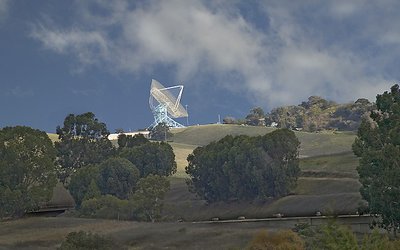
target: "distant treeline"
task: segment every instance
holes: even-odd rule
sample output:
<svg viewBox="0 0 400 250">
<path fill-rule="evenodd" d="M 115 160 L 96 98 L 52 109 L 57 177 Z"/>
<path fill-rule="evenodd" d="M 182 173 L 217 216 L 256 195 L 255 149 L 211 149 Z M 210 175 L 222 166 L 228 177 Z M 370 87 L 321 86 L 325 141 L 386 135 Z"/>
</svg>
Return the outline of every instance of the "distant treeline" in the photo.
<svg viewBox="0 0 400 250">
<path fill-rule="evenodd" d="M 264 113 L 261 107 L 254 107 L 244 119 L 236 119 L 232 117 L 225 117 L 223 122 L 227 124 L 243 124 L 255 126 L 274 126 L 280 128 L 285 128 L 301 130 L 312 132 L 323 130 L 353 131 L 357 130 L 361 122 L 362 117 L 368 114 L 371 110 L 375 109 L 375 104 L 366 99 L 362 98 L 353 103 L 341 104 L 331 101 L 329 101 L 317 96 L 310 96 L 308 100 L 298 105 L 284 106 L 272 109 L 269 113 Z"/>
</svg>

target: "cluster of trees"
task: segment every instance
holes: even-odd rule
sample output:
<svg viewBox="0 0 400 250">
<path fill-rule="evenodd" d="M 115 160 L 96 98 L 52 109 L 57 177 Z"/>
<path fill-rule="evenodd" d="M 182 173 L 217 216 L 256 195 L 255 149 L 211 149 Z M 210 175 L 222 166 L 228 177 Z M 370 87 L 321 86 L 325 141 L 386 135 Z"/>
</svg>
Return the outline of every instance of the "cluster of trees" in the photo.
<svg viewBox="0 0 400 250">
<path fill-rule="evenodd" d="M 63 180 L 74 199 L 78 208 L 82 208 L 81 215 L 96 217 L 111 216 L 104 211 L 113 211 L 118 213 L 114 218 L 137 219 L 155 221 L 161 214 L 162 200 L 169 187 L 169 182 L 165 177 L 174 174 L 176 170 L 175 156 L 171 146 L 164 142 L 151 142 L 141 134 L 133 136 L 120 134 L 118 138 L 118 148 L 114 148 L 112 144 L 107 138 L 109 133 L 104 124 L 97 121 L 92 113 L 86 113 L 78 116 L 70 115 L 66 118 L 63 128 L 57 128 L 60 141 L 55 144 L 59 152 L 60 180 Z M 83 151 L 76 151 L 76 147 L 81 147 Z M 150 195 L 145 196 L 141 195 L 143 192 Z"/>
<path fill-rule="evenodd" d="M 270 113 L 266 115 L 266 123 L 270 124 L 274 121 L 278 127 L 291 128 L 291 129 L 298 128 L 312 132 L 320 130 L 333 130 L 352 131 L 357 130 L 361 122 L 363 116 L 373 109 L 375 106 L 366 99 L 362 98 L 353 103 L 345 104 L 339 104 L 329 101 L 317 96 L 310 96 L 307 102 L 303 102 L 299 105 L 295 106 L 286 106 L 273 109 Z"/>
<path fill-rule="evenodd" d="M 25 127 L 7 127 L 0 130 L 0 218 L 18 216 L 38 208 L 40 204 L 48 200 L 57 181 L 62 182 L 72 195 L 79 209 L 83 207 L 86 201 L 92 207 L 91 214 L 97 214 L 100 210 L 109 208 L 116 204 L 129 204 L 123 208 L 130 213 L 127 217 L 154 221 L 159 218 L 162 206 L 162 200 L 169 187 L 169 182 L 165 177 L 174 174 L 176 170 L 175 156 L 171 146 L 164 142 L 151 142 L 142 135 L 128 136 L 121 134 L 118 139 L 118 149 L 108 139 L 109 132 L 105 124 L 99 121 L 92 112 L 78 115 L 70 114 L 65 118 L 63 126 L 57 126 L 58 141 L 53 144 L 45 132 Z"/>
<path fill-rule="evenodd" d="M 300 129 L 311 132 L 322 130 L 332 130 L 353 131 L 357 130 L 361 122 L 363 116 L 375 108 L 374 104 L 363 98 L 357 100 L 356 102 L 347 104 L 339 104 L 329 101 L 317 96 L 310 96 L 307 101 L 297 105 L 277 107 L 273 109 L 268 113 L 264 113 L 261 107 L 256 107 L 250 110 L 250 112 L 245 119 L 241 119 L 237 120 L 232 117 L 225 117 L 223 121 L 226 124 L 245 124 L 255 126 L 261 126 L 275 124 L 278 128 Z"/>
<path fill-rule="evenodd" d="M 353 152 L 359 157 L 359 167 L 357 168 L 362 186 L 360 191 L 362 196 L 369 204 L 369 209 L 370 213 L 381 215 L 382 220 L 379 224 L 384 227 L 391 230 L 396 234 L 400 227 L 400 92 L 399 85 L 392 86 L 390 91 L 377 96 L 376 103 L 377 109 L 371 112 L 370 116 L 363 119 L 356 139 L 353 145 Z"/>
<path fill-rule="evenodd" d="M 295 187 L 297 179 L 300 173 L 298 156 L 299 142 L 294 133 L 287 129 L 281 129 L 265 135 L 256 137 L 240 136 L 235 137 L 231 136 L 227 136 L 220 140 L 203 147 L 198 147 L 187 157 L 188 165 L 186 168 L 186 172 L 191 178 L 188 183 L 192 191 L 197 193 L 201 197 L 210 202 L 219 201 L 265 199 L 269 197 L 278 197 L 287 195 L 291 189 Z"/>
</svg>

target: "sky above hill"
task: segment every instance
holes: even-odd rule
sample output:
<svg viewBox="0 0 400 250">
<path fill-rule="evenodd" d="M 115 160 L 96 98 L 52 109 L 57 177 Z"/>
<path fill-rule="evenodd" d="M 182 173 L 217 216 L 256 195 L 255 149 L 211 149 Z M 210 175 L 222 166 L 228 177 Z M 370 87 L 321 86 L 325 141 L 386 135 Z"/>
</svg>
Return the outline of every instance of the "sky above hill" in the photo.
<svg viewBox="0 0 400 250">
<path fill-rule="evenodd" d="M 243 118 L 253 106 L 261 106 L 266 112 L 277 106 L 298 104 L 313 94 L 338 102 L 350 102 L 364 96 L 374 102 L 376 94 L 388 89 L 400 78 L 400 26 L 400 1 L 325 0 L 321 1 L 245 1 L 223 0 L 210 1 L 192 0 L 133 1 L 115 0 L 58 1 L 44 0 L 29 1 L 17 0 L 0 0 L 0 126 L 26 125 L 53 133 L 57 125 L 61 125 L 67 114 L 91 111 L 113 131 L 117 128 L 132 130 L 148 127 L 153 120 L 148 101 L 151 78 L 157 79 L 166 86 L 181 84 L 185 86 L 182 103 L 188 106 L 190 124 L 215 123 L 219 115 Z M 181 123 L 186 124 L 186 119 L 178 119 Z"/>
</svg>

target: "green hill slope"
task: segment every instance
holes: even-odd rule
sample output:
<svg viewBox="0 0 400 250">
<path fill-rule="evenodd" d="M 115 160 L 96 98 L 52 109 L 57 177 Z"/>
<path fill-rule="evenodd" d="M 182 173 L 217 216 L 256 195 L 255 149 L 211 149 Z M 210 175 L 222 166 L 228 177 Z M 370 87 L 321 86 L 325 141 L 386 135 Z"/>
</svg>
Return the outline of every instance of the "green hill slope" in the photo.
<svg viewBox="0 0 400 250">
<path fill-rule="evenodd" d="M 228 218 L 236 218 L 241 215 L 250 218 L 257 218 L 268 217 L 275 213 L 282 213 L 287 216 L 302 215 L 314 215 L 317 210 L 323 213 L 332 212 L 343 214 L 355 212 L 361 199 L 359 192 L 360 185 L 358 181 L 356 168 L 358 164 L 358 160 L 351 151 L 351 146 L 355 138 L 355 134 L 348 132 L 323 132 L 319 133 L 295 132 L 301 143 L 300 148 L 300 166 L 302 174 L 298 181 L 298 185 L 292 195 L 275 200 L 271 200 L 261 204 L 248 202 L 241 202 L 208 204 L 188 191 L 184 178 L 188 178 L 184 169 L 187 164 L 186 157 L 198 146 L 202 146 L 222 138 L 227 135 L 240 135 L 257 136 L 272 132 L 275 128 L 220 124 L 204 125 L 172 130 L 173 136 L 170 143 L 174 150 L 178 167 L 175 177 L 171 177 L 171 190 L 166 197 L 166 207 L 164 215 L 168 218 L 173 220 L 181 218 L 188 220 L 206 220 L 213 217 Z"/>
<path fill-rule="evenodd" d="M 217 141 L 227 135 L 240 135 L 257 136 L 272 132 L 276 128 L 257 126 L 246 126 L 227 124 L 215 124 L 211 125 L 194 126 L 178 129 L 174 129 L 171 131 L 173 135 L 172 139 L 174 143 L 202 146 L 206 145 L 213 141 Z M 355 134 L 350 132 L 323 132 L 319 133 L 295 132 L 301 143 L 300 152 L 301 157 L 308 157 L 312 156 L 336 154 L 351 151 L 351 145 L 355 138 Z"/>
</svg>

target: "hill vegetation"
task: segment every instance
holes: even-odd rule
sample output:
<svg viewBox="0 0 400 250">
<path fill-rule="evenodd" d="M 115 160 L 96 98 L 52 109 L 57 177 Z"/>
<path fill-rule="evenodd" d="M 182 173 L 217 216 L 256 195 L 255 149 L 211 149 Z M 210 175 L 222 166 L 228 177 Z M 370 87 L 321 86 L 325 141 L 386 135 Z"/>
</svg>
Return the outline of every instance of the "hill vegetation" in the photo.
<svg viewBox="0 0 400 250">
<path fill-rule="evenodd" d="M 207 220 L 213 217 L 232 219 L 242 215 L 248 218 L 261 218 L 273 216 L 273 214 L 282 213 L 286 216 L 297 215 L 313 215 L 318 211 L 325 213 L 331 212 L 340 213 L 355 213 L 358 208 L 361 198 L 358 190 L 360 186 L 356 169 L 358 160 L 351 151 L 351 145 L 354 141 L 356 135 L 352 132 L 324 132 L 314 133 L 299 131 L 293 131 L 300 142 L 300 176 L 297 186 L 288 197 L 277 199 L 270 199 L 264 202 L 221 202 L 210 204 L 188 191 L 185 179 L 189 177 L 185 172 L 185 167 L 188 163 L 185 158 L 198 146 L 203 146 L 220 139 L 227 135 L 237 135 L 260 136 L 276 130 L 276 128 L 261 126 L 247 126 L 232 124 L 215 124 L 211 125 L 192 126 L 180 129 L 172 129 L 171 145 L 176 156 L 177 164 L 177 172 L 171 179 L 171 189 L 165 197 L 165 203 L 164 216 L 170 220 L 177 220 L 181 218 L 188 220 Z"/>
<path fill-rule="evenodd" d="M 292 129 L 296 128 L 311 132 L 323 130 L 357 131 L 363 116 L 374 108 L 374 105 L 366 99 L 358 99 L 355 103 L 339 104 L 329 101 L 317 96 L 310 96 L 307 101 L 295 106 L 288 106 L 275 108 L 270 113 L 266 115 L 266 124 L 276 123 L 278 127 L 292 128 Z"/>
<path fill-rule="evenodd" d="M 374 104 L 363 98 L 359 99 L 353 103 L 340 104 L 326 100 L 318 96 L 310 96 L 307 101 L 305 101 L 298 105 L 283 106 L 272 109 L 269 113 L 265 113 L 260 107 L 256 107 L 250 110 L 250 113 L 243 119 L 236 120 L 234 117 L 225 117 L 223 121 L 226 124 L 245 124 L 255 126 L 269 126 L 281 128 L 286 128 L 306 131 L 311 132 L 326 130 L 351 131 L 357 130 L 361 122 L 362 117 L 375 108 Z"/>
</svg>

